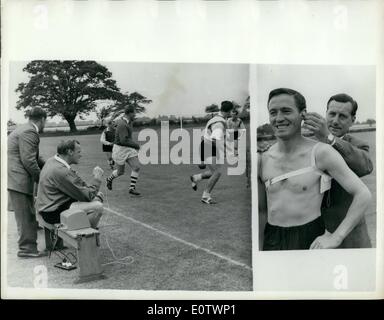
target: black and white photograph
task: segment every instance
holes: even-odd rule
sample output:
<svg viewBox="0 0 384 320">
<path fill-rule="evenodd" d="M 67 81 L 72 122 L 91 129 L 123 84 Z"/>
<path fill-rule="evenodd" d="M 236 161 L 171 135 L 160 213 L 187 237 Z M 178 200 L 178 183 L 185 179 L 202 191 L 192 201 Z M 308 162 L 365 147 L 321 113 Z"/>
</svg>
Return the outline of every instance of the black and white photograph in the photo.
<svg viewBox="0 0 384 320">
<path fill-rule="evenodd" d="M 187 300 L 374 299 L 383 298 L 384 245 L 382 192 L 384 72 L 383 1 L 319 1 L 203 0 L 149 1 L 3 0 L 2 5 L 1 50 L 1 227 L 1 296 L 5 299 Z M 145 315 L 160 315 L 151 308 Z"/>
<path fill-rule="evenodd" d="M 71 60 L 35 60 L 10 63 L 8 138 L 8 193 L 9 197 L 7 253 L 8 267 L 7 280 L 9 287 L 34 287 L 34 272 L 45 272 L 46 288 L 72 288 L 142 290 L 252 291 L 251 186 L 247 158 L 247 130 L 249 123 L 248 65 L 234 64 L 189 64 L 123 63 Z"/>
<path fill-rule="evenodd" d="M 259 125 L 257 129 L 258 141 L 258 181 L 260 250 L 284 250 L 373 248 L 376 243 L 376 147 L 375 68 L 371 66 L 257 66 L 258 88 L 257 96 Z"/>
</svg>

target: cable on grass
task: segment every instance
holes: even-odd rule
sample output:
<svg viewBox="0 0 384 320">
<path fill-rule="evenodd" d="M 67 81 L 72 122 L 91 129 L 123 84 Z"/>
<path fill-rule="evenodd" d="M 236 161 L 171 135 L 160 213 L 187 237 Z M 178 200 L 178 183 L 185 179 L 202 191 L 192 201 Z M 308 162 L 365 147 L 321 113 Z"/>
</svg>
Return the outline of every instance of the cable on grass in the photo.
<svg viewBox="0 0 384 320">
<path fill-rule="evenodd" d="M 127 256 L 120 258 L 117 257 L 114 252 L 111 246 L 110 245 L 108 238 L 106 234 L 104 234 L 104 235 L 106 242 L 108 248 L 111 253 L 114 260 L 103 264 L 102 265 L 116 264 L 129 265 L 133 263 L 134 262 L 134 258 L 131 256 Z M 106 187 L 105 189 L 105 197 L 107 208 L 110 209 L 110 207 L 108 199 L 108 191 Z"/>
<path fill-rule="evenodd" d="M 50 251 L 49 252 L 49 259 L 51 256 L 52 252 L 53 252 L 61 259 L 69 261 L 72 265 L 75 265 L 77 262 L 78 261 L 76 256 L 72 253 L 70 252 L 67 254 L 63 252 L 63 251 L 59 249 L 55 250 L 56 245 L 59 238 L 58 235 L 58 229 L 60 228 L 56 228 L 54 232 L 51 231 L 50 234 L 52 245 L 52 247 Z M 74 261 L 69 258 L 69 256 L 72 256 L 74 260 Z M 63 256 L 61 256 L 57 253 L 59 253 Z"/>
</svg>

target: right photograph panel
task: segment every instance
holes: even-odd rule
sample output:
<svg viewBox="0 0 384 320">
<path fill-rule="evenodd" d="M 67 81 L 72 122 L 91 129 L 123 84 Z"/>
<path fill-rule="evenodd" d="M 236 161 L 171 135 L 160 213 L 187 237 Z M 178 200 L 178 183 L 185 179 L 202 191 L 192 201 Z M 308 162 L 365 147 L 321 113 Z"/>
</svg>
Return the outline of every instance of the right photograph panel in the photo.
<svg viewBox="0 0 384 320">
<path fill-rule="evenodd" d="M 259 252 L 275 252 L 268 258 L 277 257 L 276 252 L 295 250 L 294 255 L 287 256 L 289 270 L 289 261 L 298 257 L 302 258 L 304 251 L 309 259 L 318 259 L 320 255 L 325 263 L 331 262 L 333 258 L 352 257 L 349 253 L 354 250 L 343 251 L 337 250 L 341 254 L 336 254 L 328 249 L 363 249 L 376 248 L 376 114 L 375 109 L 376 91 L 375 66 L 279 65 L 259 65 L 253 67 L 251 78 L 252 95 L 251 100 L 257 124 L 258 240 Z M 372 258 L 372 268 L 374 268 L 374 250 L 368 250 Z M 314 276 L 319 269 L 315 268 Z M 274 287 L 269 285 L 268 290 Z"/>
</svg>

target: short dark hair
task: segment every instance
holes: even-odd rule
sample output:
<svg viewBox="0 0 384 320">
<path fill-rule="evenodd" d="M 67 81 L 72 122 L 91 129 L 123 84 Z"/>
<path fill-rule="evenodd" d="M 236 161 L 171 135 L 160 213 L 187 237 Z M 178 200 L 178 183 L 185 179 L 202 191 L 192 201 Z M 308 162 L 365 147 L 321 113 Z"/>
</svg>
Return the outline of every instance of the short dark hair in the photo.
<svg viewBox="0 0 384 320">
<path fill-rule="evenodd" d="M 272 98 L 279 95 L 286 94 L 292 96 L 294 98 L 296 106 L 300 112 L 307 108 L 306 107 L 306 101 L 303 95 L 297 91 L 292 89 L 286 88 L 279 88 L 272 90 L 269 94 L 268 101 L 268 105 Z"/>
<path fill-rule="evenodd" d="M 61 141 L 58 145 L 57 148 L 57 153 L 60 155 L 65 155 L 69 152 L 67 151 L 70 150 L 74 151 L 75 147 L 76 144 L 80 145 L 80 142 L 76 140 L 69 140 L 65 141 Z"/>
<path fill-rule="evenodd" d="M 131 105 L 127 105 L 126 107 L 125 105 L 124 112 L 126 114 L 134 113 L 135 111 L 135 107 Z"/>
<path fill-rule="evenodd" d="M 334 95 L 328 100 L 327 105 L 327 109 L 328 111 L 329 103 L 334 100 L 335 101 L 344 103 L 349 102 L 352 104 L 352 108 L 351 115 L 354 116 L 356 115 L 356 112 L 358 108 L 358 105 L 356 101 L 350 96 L 344 93 L 342 93 Z"/>
<path fill-rule="evenodd" d="M 222 100 L 221 105 L 220 111 L 225 112 L 230 112 L 233 108 L 233 103 L 229 101 L 223 101 Z"/>
<path fill-rule="evenodd" d="M 45 119 L 47 118 L 47 114 L 45 110 L 44 110 L 40 107 L 33 107 L 32 109 L 28 110 L 26 114 L 27 116 L 30 120 L 34 120 L 36 121 L 41 119 Z"/>
</svg>

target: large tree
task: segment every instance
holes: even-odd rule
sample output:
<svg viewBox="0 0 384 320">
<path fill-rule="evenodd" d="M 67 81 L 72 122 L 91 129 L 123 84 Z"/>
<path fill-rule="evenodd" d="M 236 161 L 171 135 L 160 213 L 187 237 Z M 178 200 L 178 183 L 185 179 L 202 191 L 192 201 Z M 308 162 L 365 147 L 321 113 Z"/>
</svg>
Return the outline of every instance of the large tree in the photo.
<svg viewBox="0 0 384 320">
<path fill-rule="evenodd" d="M 111 109 L 114 113 L 115 117 L 123 112 L 126 106 L 134 106 L 137 113 L 143 113 L 147 110 L 146 109 L 145 105 L 149 105 L 152 101 L 146 97 L 141 94 L 137 92 L 130 93 L 130 95 L 127 91 L 125 94 L 122 94 L 116 103 Z"/>
<path fill-rule="evenodd" d="M 60 116 L 67 121 L 72 132 L 76 130 L 75 120 L 77 116 L 81 117 L 95 110 L 98 101 L 105 100 L 117 100 L 121 99 L 121 95 L 120 91 L 112 77 L 112 73 L 105 67 L 94 61 L 64 61 L 52 60 L 48 61 L 36 60 L 31 62 L 22 70 L 30 74 L 29 83 L 20 83 L 15 91 L 21 93 L 16 108 L 27 110 L 35 106 L 39 106 L 47 111 L 48 116 Z"/>
</svg>

